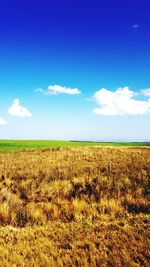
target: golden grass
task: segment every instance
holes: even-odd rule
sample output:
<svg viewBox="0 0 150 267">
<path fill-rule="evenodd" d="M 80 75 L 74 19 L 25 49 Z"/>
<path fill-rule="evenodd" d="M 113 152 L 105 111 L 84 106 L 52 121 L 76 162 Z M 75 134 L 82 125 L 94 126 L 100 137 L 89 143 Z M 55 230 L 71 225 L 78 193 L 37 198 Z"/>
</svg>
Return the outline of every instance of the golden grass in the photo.
<svg viewBox="0 0 150 267">
<path fill-rule="evenodd" d="M 83 147 L 81 148 L 64 148 L 43 150 L 25 151 L 10 153 L 0 154 L 0 258 L 1 266 L 73 266 L 136 266 L 144 266 L 148 267 L 150 258 L 149 250 L 150 242 L 148 234 L 149 226 L 149 190 L 150 168 L 150 148 L 142 147 L 135 148 L 119 147 Z"/>
</svg>

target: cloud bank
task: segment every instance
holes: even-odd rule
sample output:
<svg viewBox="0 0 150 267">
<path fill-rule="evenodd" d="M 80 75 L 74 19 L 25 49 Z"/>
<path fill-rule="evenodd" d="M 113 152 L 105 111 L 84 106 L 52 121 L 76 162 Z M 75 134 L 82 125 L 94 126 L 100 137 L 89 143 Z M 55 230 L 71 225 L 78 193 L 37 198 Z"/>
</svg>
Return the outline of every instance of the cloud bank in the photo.
<svg viewBox="0 0 150 267">
<path fill-rule="evenodd" d="M 7 124 L 6 121 L 1 118 L 0 119 L 0 125 L 6 125 Z"/>
<path fill-rule="evenodd" d="M 8 109 L 8 113 L 13 116 L 21 117 L 23 118 L 28 117 L 28 118 L 32 117 L 32 113 L 30 111 L 29 112 L 27 108 L 20 105 L 20 103 L 19 99 L 15 99 L 12 104 L 12 106 Z"/>
<path fill-rule="evenodd" d="M 141 94 L 147 97 L 150 97 L 150 88 L 145 89 L 141 90 Z"/>
<path fill-rule="evenodd" d="M 66 94 L 72 95 L 81 94 L 80 90 L 77 88 L 64 87 L 59 85 L 49 85 L 48 88 L 48 90 L 45 90 L 41 88 L 38 88 L 34 91 L 36 92 L 43 93 L 41 94 L 47 95 L 51 95 Z"/>
<path fill-rule="evenodd" d="M 113 116 L 134 115 L 142 115 L 150 113 L 150 98 L 146 100 L 137 100 L 133 98 L 136 96 L 136 92 L 132 91 L 127 87 L 123 87 L 125 88 L 120 88 L 113 92 L 107 89 L 103 88 L 98 91 L 94 94 L 93 98 L 95 101 L 100 107 L 94 109 L 94 113 L 98 114 L 99 115 Z M 143 90 L 140 92 L 144 91 L 143 95 L 148 96 L 149 96 L 150 91 L 149 93 L 149 89 L 145 89 L 148 90 L 148 91 Z"/>
</svg>

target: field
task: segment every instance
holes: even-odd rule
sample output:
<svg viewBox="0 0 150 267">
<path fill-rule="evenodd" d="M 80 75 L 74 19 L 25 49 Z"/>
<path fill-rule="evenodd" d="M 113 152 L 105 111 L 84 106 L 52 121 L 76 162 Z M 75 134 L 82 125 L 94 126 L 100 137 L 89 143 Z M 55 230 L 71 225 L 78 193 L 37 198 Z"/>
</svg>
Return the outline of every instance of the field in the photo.
<svg viewBox="0 0 150 267">
<path fill-rule="evenodd" d="M 0 140 L 0 152 L 5 152 L 9 151 L 9 152 L 18 150 L 29 149 L 50 148 L 69 147 L 89 146 L 91 147 L 92 146 L 150 146 L 150 142 L 92 142 L 88 141 L 84 142 L 80 141 L 71 141 L 51 140 Z"/>
<path fill-rule="evenodd" d="M 149 203 L 150 183 L 150 147 L 146 143 L 141 147 L 134 143 L 129 146 L 125 143 L 119 144 L 74 142 L 52 141 L 0 141 L 0 265 L 8 267 L 14 266 L 59 267 L 89 267 L 107 267 L 119 267 L 123 266 L 136 267 L 143 266 L 150 267 L 150 255 L 149 251 L 150 243 L 149 235 L 150 225 L 149 217 L 150 207 Z"/>
</svg>

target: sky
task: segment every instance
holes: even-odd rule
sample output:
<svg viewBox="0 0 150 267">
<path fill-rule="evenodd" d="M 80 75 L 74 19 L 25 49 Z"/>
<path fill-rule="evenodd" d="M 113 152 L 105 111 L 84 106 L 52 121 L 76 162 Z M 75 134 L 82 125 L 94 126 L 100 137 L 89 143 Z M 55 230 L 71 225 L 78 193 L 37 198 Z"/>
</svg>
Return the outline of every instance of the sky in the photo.
<svg viewBox="0 0 150 267">
<path fill-rule="evenodd" d="M 150 0 L 90 0 L 71 0 L 28 0 L 16 1 L 6 0 L 0 2 L 0 139 L 43 139 L 76 140 L 109 141 L 150 141 L 150 18 L 149 14 L 150 6 Z"/>
</svg>

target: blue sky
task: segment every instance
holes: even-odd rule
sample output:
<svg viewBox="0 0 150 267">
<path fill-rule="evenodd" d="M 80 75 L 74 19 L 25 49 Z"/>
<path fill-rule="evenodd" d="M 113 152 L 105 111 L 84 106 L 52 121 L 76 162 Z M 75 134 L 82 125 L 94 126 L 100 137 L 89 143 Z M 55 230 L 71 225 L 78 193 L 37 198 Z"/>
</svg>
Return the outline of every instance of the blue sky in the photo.
<svg viewBox="0 0 150 267">
<path fill-rule="evenodd" d="M 121 1 L 111 0 L 75 1 L 63 0 L 11 1 L 6 0 L 0 2 L 0 139 L 70 139 L 109 141 L 150 141 L 150 18 L 149 14 L 150 6 L 149 0 L 136 0 Z"/>
</svg>

